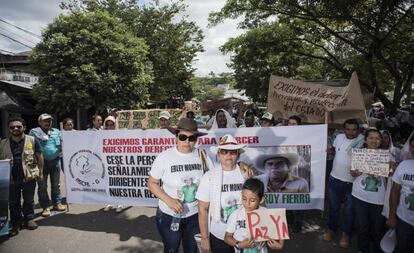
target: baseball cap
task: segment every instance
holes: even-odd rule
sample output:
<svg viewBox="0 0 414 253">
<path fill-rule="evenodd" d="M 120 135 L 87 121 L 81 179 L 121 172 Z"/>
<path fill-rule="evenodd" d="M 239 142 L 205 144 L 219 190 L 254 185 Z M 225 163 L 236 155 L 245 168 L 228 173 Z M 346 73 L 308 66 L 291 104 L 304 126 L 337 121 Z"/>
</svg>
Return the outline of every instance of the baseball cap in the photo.
<svg viewBox="0 0 414 253">
<path fill-rule="evenodd" d="M 167 111 L 161 111 L 159 115 L 159 119 L 163 118 L 168 119 L 170 119 L 171 116 L 169 112 Z"/>
<path fill-rule="evenodd" d="M 264 119 L 270 120 L 270 122 L 273 118 L 273 115 L 269 112 L 265 112 L 267 113 L 264 113 L 261 119 L 263 120 Z"/>
<path fill-rule="evenodd" d="M 49 119 L 53 119 L 53 118 L 50 114 L 44 113 L 45 114 L 41 114 L 38 119 L 38 121 Z"/>
</svg>

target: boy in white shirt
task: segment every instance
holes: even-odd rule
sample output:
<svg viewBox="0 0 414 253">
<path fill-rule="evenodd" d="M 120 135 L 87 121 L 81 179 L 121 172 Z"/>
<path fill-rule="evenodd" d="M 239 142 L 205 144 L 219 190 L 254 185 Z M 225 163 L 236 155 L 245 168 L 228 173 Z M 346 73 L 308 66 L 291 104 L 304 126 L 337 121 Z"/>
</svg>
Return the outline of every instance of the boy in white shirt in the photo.
<svg viewBox="0 0 414 253">
<path fill-rule="evenodd" d="M 284 240 L 271 240 L 257 244 L 253 239 L 249 239 L 247 225 L 246 212 L 252 211 L 261 208 L 259 205 L 263 200 L 264 190 L 264 185 L 259 179 L 251 178 L 245 181 L 242 188 L 242 203 L 243 207 L 233 212 L 229 218 L 224 240 L 227 244 L 234 247 L 236 253 L 267 253 L 267 247 L 273 250 L 280 250 L 283 248 Z"/>
</svg>

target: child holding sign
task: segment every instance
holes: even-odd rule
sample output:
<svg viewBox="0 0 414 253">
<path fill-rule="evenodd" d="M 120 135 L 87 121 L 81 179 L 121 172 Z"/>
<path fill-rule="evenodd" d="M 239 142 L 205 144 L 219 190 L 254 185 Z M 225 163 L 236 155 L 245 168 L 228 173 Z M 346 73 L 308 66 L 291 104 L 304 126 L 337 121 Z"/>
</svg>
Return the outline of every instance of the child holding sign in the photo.
<svg viewBox="0 0 414 253">
<path fill-rule="evenodd" d="M 258 245 L 253 239 L 249 239 L 249 234 L 247 224 L 246 212 L 252 211 L 258 209 L 263 209 L 259 205 L 263 200 L 264 190 L 264 186 L 262 182 L 255 178 L 251 178 L 246 180 L 242 188 L 242 203 L 243 207 L 233 212 L 228 221 L 224 241 L 229 245 L 234 247 L 236 253 L 267 253 L 267 247 L 268 247 L 274 250 L 279 250 L 283 248 L 284 240 L 271 240 L 262 242 Z"/>
<path fill-rule="evenodd" d="M 373 245 L 373 252 L 382 252 L 380 248 L 380 242 L 385 231 L 384 227 L 385 223 L 385 219 L 381 214 L 385 200 L 386 186 L 386 177 L 363 173 L 357 170 L 351 170 L 351 175 L 355 178 L 352 189 L 353 203 L 355 210 L 358 229 L 358 251 L 363 253 L 370 252 L 370 231 L 373 235 L 374 242 Z M 365 142 L 364 147 L 368 149 L 379 149 L 382 141 L 382 136 L 379 130 L 375 129 L 369 129 L 365 135 Z"/>
</svg>

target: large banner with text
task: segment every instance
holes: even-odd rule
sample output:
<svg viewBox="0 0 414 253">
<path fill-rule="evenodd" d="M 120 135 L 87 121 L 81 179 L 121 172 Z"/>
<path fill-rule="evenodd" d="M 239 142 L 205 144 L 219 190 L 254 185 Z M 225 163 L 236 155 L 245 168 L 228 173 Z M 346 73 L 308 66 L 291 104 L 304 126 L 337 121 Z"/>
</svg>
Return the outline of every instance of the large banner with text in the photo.
<svg viewBox="0 0 414 253">
<path fill-rule="evenodd" d="M 10 160 L 0 160 L 0 236 L 5 235 L 7 235 L 9 230 L 8 216 L 9 210 L 9 196 L 10 174 Z"/>
<path fill-rule="evenodd" d="M 163 129 L 135 130 L 78 131 L 63 132 L 63 154 L 67 196 L 68 203 L 103 204 L 117 204 L 153 207 L 157 206 L 157 199 L 148 189 L 147 185 L 152 163 L 158 154 L 170 148 L 175 148 L 176 137 L 167 130 Z M 210 147 L 218 145 L 220 137 L 226 134 L 233 134 L 239 143 L 247 144 L 246 152 L 242 153 L 239 160 L 254 166 L 257 176 L 265 185 L 265 199 L 268 207 L 284 208 L 293 210 L 308 209 L 318 209 L 323 210 L 324 206 L 327 125 L 308 125 L 306 126 L 290 126 L 262 128 L 218 129 L 208 131 L 208 135 L 198 138 L 196 148 L 204 148 L 214 163 L 218 163 L 215 154 L 211 153 Z M 174 165 L 171 170 L 176 169 Z"/>
</svg>

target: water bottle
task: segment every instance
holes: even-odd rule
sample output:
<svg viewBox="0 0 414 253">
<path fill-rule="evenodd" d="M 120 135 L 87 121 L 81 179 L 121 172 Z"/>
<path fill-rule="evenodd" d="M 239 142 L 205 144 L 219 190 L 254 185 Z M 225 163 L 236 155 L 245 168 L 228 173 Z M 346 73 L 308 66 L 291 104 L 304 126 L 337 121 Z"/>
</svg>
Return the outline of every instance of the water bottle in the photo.
<svg viewBox="0 0 414 253">
<path fill-rule="evenodd" d="M 170 228 L 170 230 L 175 232 L 179 230 L 179 229 L 181 218 L 182 215 L 180 214 L 175 214 L 173 217 Z"/>
</svg>

